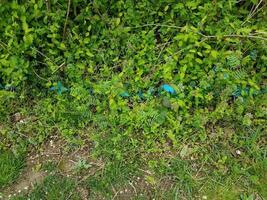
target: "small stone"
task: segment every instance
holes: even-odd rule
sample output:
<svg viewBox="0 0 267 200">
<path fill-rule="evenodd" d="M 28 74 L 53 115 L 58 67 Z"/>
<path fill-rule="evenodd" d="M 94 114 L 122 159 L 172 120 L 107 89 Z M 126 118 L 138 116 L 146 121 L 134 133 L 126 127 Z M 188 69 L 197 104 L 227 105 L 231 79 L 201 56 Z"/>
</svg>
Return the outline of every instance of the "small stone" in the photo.
<svg viewBox="0 0 267 200">
<path fill-rule="evenodd" d="M 21 114 L 19 113 L 15 113 L 12 117 L 12 121 L 16 123 L 20 121 L 22 118 Z"/>
<path fill-rule="evenodd" d="M 21 190 L 18 190 L 18 193 L 21 193 Z"/>
<path fill-rule="evenodd" d="M 120 194 L 123 194 L 123 191 L 120 191 Z"/>
<path fill-rule="evenodd" d="M 239 155 L 241 155 L 241 151 L 240 150 L 236 150 L 236 154 Z"/>
<path fill-rule="evenodd" d="M 28 186 L 27 186 L 23 188 L 25 189 L 23 190 L 28 190 Z"/>
</svg>

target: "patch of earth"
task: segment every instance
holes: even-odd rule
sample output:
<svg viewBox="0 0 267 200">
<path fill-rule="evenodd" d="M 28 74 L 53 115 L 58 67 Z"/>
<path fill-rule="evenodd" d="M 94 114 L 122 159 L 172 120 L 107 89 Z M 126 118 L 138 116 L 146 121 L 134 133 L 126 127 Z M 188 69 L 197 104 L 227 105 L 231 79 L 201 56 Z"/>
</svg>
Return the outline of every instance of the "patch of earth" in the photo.
<svg viewBox="0 0 267 200">
<path fill-rule="evenodd" d="M 32 190 L 35 184 L 40 184 L 50 172 L 46 171 L 43 171 L 41 167 L 49 162 L 56 164 L 56 168 L 62 176 L 70 177 L 76 180 L 76 189 L 79 193 L 82 199 L 85 200 L 89 199 L 90 191 L 82 187 L 81 183 L 92 176 L 99 171 L 104 170 L 105 163 L 100 160 L 96 160 L 91 157 L 91 145 L 90 144 L 82 148 L 76 148 L 70 149 L 71 146 L 66 142 L 60 139 L 56 136 L 52 137 L 43 145 L 37 150 L 33 149 L 27 156 L 27 164 L 18 180 L 13 184 L 5 189 L 3 193 L 5 198 L 3 199 L 10 199 L 12 196 L 21 194 L 28 193 Z M 153 176 L 149 171 L 139 169 L 143 172 L 143 176 L 138 177 L 134 177 L 128 183 L 121 187 L 113 187 L 113 199 L 126 200 L 131 199 L 141 194 L 153 196 L 153 190 L 159 183 L 164 191 L 171 188 L 174 181 L 171 180 L 161 180 L 156 185 L 150 184 L 146 177 Z M 83 172 L 77 172 L 78 163 L 82 160 L 91 166 Z"/>
<path fill-rule="evenodd" d="M 103 164 L 101 161 L 97 161 L 93 160 L 90 156 L 90 152 L 91 150 L 89 146 L 82 148 L 78 148 L 72 151 L 66 151 L 67 143 L 55 136 L 53 137 L 43 145 L 38 150 L 34 149 L 28 154 L 26 162 L 26 166 L 23 170 L 20 176 L 16 182 L 4 189 L 4 190 L 1 194 L 3 199 L 10 199 L 11 197 L 30 192 L 35 184 L 41 184 L 45 178 L 48 174 L 48 172 L 42 170 L 42 166 L 50 162 L 56 163 L 57 167 L 62 175 L 69 177 L 71 176 L 74 178 L 79 180 L 81 177 L 77 175 L 76 169 L 78 161 L 83 160 L 91 166 L 86 172 L 90 174 L 94 174 L 99 168 L 103 168 Z M 87 199 L 89 192 L 85 189 L 81 187 L 77 187 L 80 192 L 82 199 Z"/>
<path fill-rule="evenodd" d="M 26 193 L 36 184 L 41 183 L 46 175 L 46 173 L 37 169 L 34 162 L 33 164 L 30 159 L 27 159 L 26 166 L 23 170 L 18 180 L 14 183 L 5 189 L 2 194 L 4 199 L 9 199 L 14 196 L 18 195 L 22 193 Z"/>
</svg>

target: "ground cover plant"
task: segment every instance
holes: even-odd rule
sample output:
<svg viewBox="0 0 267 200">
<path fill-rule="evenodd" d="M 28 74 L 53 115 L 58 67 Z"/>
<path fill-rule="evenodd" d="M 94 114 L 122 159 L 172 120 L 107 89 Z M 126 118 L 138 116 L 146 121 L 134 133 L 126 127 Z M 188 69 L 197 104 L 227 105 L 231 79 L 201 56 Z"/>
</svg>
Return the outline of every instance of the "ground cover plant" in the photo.
<svg viewBox="0 0 267 200">
<path fill-rule="evenodd" d="M 3 188 L 6 184 L 10 184 L 12 181 L 18 177 L 20 173 L 22 168 L 23 168 L 24 162 L 23 156 L 19 155 L 15 155 L 10 152 L 1 152 L 0 157 L 0 188 Z"/>
<path fill-rule="evenodd" d="M 80 149 L 86 149 L 87 157 L 76 161 L 69 178 L 62 171 L 62 160 L 65 154 L 52 152 L 54 165 L 53 173 L 57 175 L 55 179 L 48 175 L 42 183 L 35 184 L 29 191 L 16 198 L 47 199 L 61 198 L 66 199 L 240 199 L 267 199 L 267 128 L 266 124 L 267 112 L 266 64 L 267 60 L 267 15 L 266 2 L 261 0 L 233 0 L 195 1 L 153 0 L 149 1 L 119 0 L 114 1 L 100 0 L 29 0 L 0 0 L 0 162 L 1 172 L 11 172 L 0 175 L 0 194 L 6 195 L 12 185 L 20 182 L 19 174 L 23 166 L 27 167 L 27 154 L 42 154 L 49 142 L 60 141 L 58 147 L 64 152 L 75 152 Z M 34 166 L 29 166 L 41 171 L 50 161 L 44 158 Z M 66 187 L 66 196 L 57 197 L 60 189 Z M 87 191 L 87 195 L 79 196 L 79 188 Z"/>
</svg>

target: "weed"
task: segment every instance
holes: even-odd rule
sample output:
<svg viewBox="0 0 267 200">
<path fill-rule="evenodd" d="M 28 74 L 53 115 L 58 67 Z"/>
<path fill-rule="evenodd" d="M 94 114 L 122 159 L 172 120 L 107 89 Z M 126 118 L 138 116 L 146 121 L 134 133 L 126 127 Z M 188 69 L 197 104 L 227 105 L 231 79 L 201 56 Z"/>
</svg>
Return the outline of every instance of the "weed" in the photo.
<svg viewBox="0 0 267 200">
<path fill-rule="evenodd" d="M 11 152 L 7 151 L 3 152 L 4 151 L 0 151 L 0 188 L 2 188 L 7 185 L 13 183 L 19 176 L 25 164 L 25 160 L 23 155 L 16 155 Z"/>
</svg>

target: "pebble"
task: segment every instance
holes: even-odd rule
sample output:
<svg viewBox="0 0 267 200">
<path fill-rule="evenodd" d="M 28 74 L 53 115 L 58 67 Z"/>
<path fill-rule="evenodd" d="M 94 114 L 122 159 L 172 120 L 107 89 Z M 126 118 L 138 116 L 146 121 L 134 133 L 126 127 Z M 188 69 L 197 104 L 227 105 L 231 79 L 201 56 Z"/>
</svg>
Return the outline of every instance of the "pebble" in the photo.
<svg viewBox="0 0 267 200">
<path fill-rule="evenodd" d="M 240 150 L 236 150 L 236 154 L 239 155 L 241 155 L 241 151 Z"/>
</svg>

